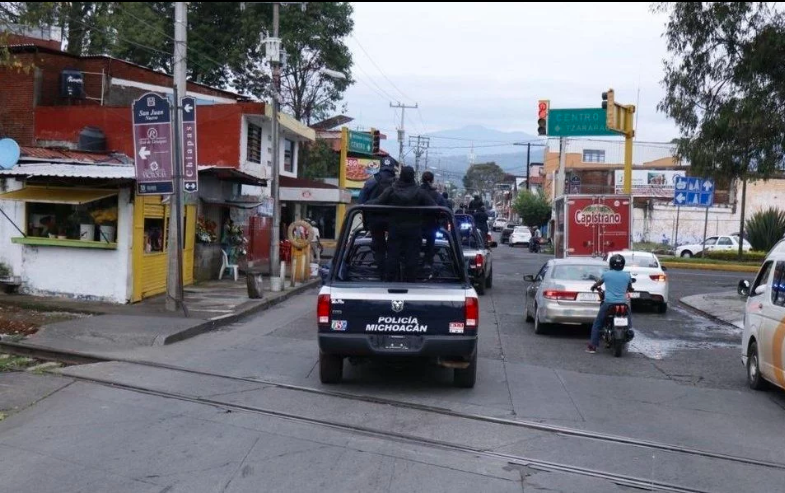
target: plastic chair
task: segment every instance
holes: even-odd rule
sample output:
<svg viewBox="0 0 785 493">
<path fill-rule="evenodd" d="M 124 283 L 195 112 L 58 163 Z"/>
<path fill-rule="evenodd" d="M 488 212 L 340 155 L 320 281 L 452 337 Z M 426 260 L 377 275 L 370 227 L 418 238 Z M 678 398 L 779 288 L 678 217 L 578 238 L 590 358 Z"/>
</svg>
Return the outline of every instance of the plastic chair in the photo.
<svg viewBox="0 0 785 493">
<path fill-rule="evenodd" d="M 239 265 L 234 264 L 230 264 L 229 261 L 228 256 L 225 250 L 221 250 L 222 252 L 222 265 L 220 270 L 218 279 L 221 280 L 226 269 L 231 269 L 233 273 L 234 281 L 238 281 L 239 273 Z"/>
</svg>

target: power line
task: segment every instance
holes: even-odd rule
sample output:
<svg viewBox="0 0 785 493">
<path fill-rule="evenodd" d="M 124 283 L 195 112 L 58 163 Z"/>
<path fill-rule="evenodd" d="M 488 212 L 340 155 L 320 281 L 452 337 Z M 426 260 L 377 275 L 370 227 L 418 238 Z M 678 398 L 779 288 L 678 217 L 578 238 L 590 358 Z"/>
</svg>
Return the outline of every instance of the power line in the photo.
<svg viewBox="0 0 785 493">
<path fill-rule="evenodd" d="M 395 88 L 405 99 L 414 100 L 402 91 L 393 83 L 376 63 L 374 60 L 365 49 L 357 38 L 352 33 L 351 36 L 353 40 L 354 40 L 363 52 L 377 69 L 380 73 L 391 85 L 394 89 Z M 390 99 L 395 99 L 394 97 Z"/>
</svg>

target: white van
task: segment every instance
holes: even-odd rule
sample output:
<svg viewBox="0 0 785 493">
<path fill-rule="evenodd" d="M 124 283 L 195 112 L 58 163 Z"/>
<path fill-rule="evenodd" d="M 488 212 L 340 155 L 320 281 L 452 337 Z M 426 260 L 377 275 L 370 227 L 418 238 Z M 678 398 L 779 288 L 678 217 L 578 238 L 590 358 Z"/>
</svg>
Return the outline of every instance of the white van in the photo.
<svg viewBox="0 0 785 493">
<path fill-rule="evenodd" d="M 770 251 L 749 291 L 749 296 L 745 308 L 744 325 L 742 341 L 742 362 L 746 366 L 748 382 L 751 388 L 758 390 L 765 388 L 767 381 L 785 390 L 785 238 Z"/>
</svg>

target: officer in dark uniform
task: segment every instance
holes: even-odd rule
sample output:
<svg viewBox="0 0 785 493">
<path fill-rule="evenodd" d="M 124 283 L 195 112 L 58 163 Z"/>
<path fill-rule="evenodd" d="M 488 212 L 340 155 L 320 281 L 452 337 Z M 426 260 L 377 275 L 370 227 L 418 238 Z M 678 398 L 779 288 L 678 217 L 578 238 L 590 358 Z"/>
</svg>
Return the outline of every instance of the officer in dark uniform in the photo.
<svg viewBox="0 0 785 493">
<path fill-rule="evenodd" d="M 403 281 L 415 283 L 422 239 L 422 217 L 418 214 L 409 214 L 401 212 L 395 212 L 389 220 L 389 232 L 386 265 L 386 281 L 396 281 L 400 256 L 404 255 L 404 264 Z M 399 179 L 376 199 L 368 202 L 372 204 L 402 206 L 435 206 L 436 204 L 429 194 L 416 185 L 414 169 L 410 166 L 403 166 Z"/>
<path fill-rule="evenodd" d="M 423 218 L 423 230 L 426 240 L 426 244 L 424 254 L 424 263 L 428 268 L 432 267 L 435 250 L 435 239 L 439 224 L 438 217 L 432 216 Z M 434 176 L 432 172 L 427 171 L 422 174 L 420 188 L 430 196 L 438 206 L 448 207 L 444 198 L 433 186 Z"/>
<path fill-rule="evenodd" d="M 364 213 L 364 229 L 371 232 L 372 241 L 371 246 L 374 256 L 374 260 L 380 271 L 380 278 L 384 277 L 387 247 L 386 234 L 389 226 L 387 214 L 371 213 Z M 359 195 L 359 203 L 364 204 L 381 196 L 383 192 L 391 186 L 395 179 L 395 174 L 397 163 L 393 158 L 385 157 L 381 160 L 379 171 L 373 177 L 366 181 Z"/>
</svg>

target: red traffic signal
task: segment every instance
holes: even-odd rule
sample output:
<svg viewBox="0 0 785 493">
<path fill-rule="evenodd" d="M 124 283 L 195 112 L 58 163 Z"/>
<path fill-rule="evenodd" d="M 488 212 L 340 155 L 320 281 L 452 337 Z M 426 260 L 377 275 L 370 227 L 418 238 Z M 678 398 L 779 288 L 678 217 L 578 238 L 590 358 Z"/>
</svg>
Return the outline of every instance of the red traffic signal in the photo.
<svg viewBox="0 0 785 493">
<path fill-rule="evenodd" d="M 549 100 L 540 100 L 538 103 L 538 123 L 537 135 L 542 136 L 547 135 L 547 121 L 549 109 Z"/>
</svg>

